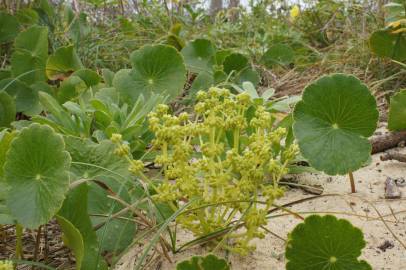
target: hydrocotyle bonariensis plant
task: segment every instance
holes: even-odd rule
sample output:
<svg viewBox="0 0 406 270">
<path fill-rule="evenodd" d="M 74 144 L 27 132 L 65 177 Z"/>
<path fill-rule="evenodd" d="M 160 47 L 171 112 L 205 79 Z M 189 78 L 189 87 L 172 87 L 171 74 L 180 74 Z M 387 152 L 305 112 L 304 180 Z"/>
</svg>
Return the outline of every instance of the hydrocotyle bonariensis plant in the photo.
<svg viewBox="0 0 406 270">
<path fill-rule="evenodd" d="M 330 175 L 344 174 L 348 173 L 350 178 L 352 192 L 355 193 L 355 185 L 352 173 L 366 163 L 370 157 L 371 146 L 367 138 L 372 135 L 377 126 L 378 116 L 376 101 L 365 84 L 352 75 L 338 74 L 324 76 L 306 87 L 301 101 L 296 104 L 293 115 L 294 121 L 293 130 L 303 156 L 307 159 L 311 166 Z"/>
</svg>

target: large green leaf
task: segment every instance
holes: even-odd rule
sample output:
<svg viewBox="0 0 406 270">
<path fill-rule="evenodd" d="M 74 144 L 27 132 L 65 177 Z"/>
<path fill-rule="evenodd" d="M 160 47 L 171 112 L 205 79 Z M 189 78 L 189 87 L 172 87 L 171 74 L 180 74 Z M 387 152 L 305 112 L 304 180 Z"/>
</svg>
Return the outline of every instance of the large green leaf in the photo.
<svg viewBox="0 0 406 270">
<path fill-rule="evenodd" d="M 329 215 L 323 217 L 315 215 L 306 218 L 304 223 L 300 224 L 291 232 L 286 249 L 286 258 L 288 261 L 286 265 L 286 270 L 372 270 L 372 268 L 367 262 L 357 260 L 366 244 L 361 230 L 351 225 L 347 220 L 341 219 L 339 220 L 333 216 Z"/>
<path fill-rule="evenodd" d="M 63 81 L 60 86 L 58 90 L 57 98 L 60 104 L 61 103 L 62 104 L 72 99 L 77 97 L 81 94 L 85 92 L 88 88 L 86 84 L 80 77 L 73 75 Z"/>
<path fill-rule="evenodd" d="M 223 259 L 221 259 L 215 256 L 215 255 L 210 254 L 204 257 L 200 256 L 194 256 L 192 257 L 188 260 L 183 261 L 177 264 L 176 270 L 229 270 L 230 268 L 227 262 Z"/>
<path fill-rule="evenodd" d="M 123 99 L 132 105 L 137 99 L 140 94 L 143 94 L 146 99 L 153 93 L 167 95 L 172 99 L 176 97 L 182 92 L 186 79 L 186 71 L 182 56 L 172 47 L 164 45 L 147 45 L 136 51 L 131 54 L 131 60 L 133 68 L 129 72 L 125 71 L 117 73 L 114 79 L 113 84 L 121 94 Z"/>
<path fill-rule="evenodd" d="M 48 57 L 46 64 L 46 73 L 47 77 L 51 80 L 56 80 L 58 79 L 63 80 L 68 77 L 74 72 L 83 68 L 83 66 L 78 56 L 75 51 L 73 46 L 68 46 L 66 47 L 62 47 L 57 49 L 54 54 Z"/>
<path fill-rule="evenodd" d="M 214 85 L 214 81 L 213 74 L 212 74 L 208 72 L 202 72 L 198 75 L 197 75 L 192 84 L 190 88 L 188 93 L 191 98 L 194 99 L 194 97 L 198 91 L 205 91 L 209 89 L 210 87 Z"/>
<path fill-rule="evenodd" d="M 99 246 L 96 234 L 92 226 L 88 213 L 87 205 L 88 197 L 88 187 L 86 183 L 83 183 L 69 192 L 67 195 L 62 207 L 58 214 L 66 219 L 80 231 L 83 239 L 84 249 L 84 253 L 81 268 L 81 270 L 104 270 L 108 268 L 103 258 L 99 252 Z"/>
<path fill-rule="evenodd" d="M 389 129 L 395 131 L 406 130 L 406 89 L 405 89 L 394 95 L 391 99 L 389 111 L 388 126 Z"/>
<path fill-rule="evenodd" d="M 13 139 L 16 133 L 11 133 L 4 129 L 0 134 L 0 224 L 14 224 L 14 218 L 10 214 L 8 207 L 7 209 L 6 201 L 7 195 L 9 191 L 8 187 L 5 182 L 3 178 L 3 166 L 5 162 L 6 154 Z"/>
<path fill-rule="evenodd" d="M 80 78 L 85 82 L 88 87 L 94 86 L 98 84 L 100 82 L 101 78 L 95 71 L 88 69 L 82 69 L 73 73 L 72 76 L 76 76 Z"/>
<path fill-rule="evenodd" d="M 17 35 L 19 31 L 19 24 L 16 18 L 13 16 L 4 12 L 0 12 L 0 44 L 6 42 L 12 41 Z"/>
<path fill-rule="evenodd" d="M 11 69 L 14 77 L 19 77 L 19 79 L 29 85 L 37 81 L 45 81 L 46 78 L 45 73 L 45 67 L 48 54 L 48 28 L 34 25 L 18 35 L 15 40 L 15 50 L 11 58 Z"/>
<path fill-rule="evenodd" d="M 381 57 L 388 57 L 398 61 L 406 61 L 406 37 L 405 33 L 394 34 L 389 30 L 380 30 L 374 32 L 371 36 L 369 42 L 372 51 L 377 55 Z"/>
<path fill-rule="evenodd" d="M 76 269 L 81 269 L 82 262 L 84 255 L 84 244 L 82 236 L 79 230 L 68 220 L 61 216 L 56 215 L 56 218 L 57 222 L 58 222 L 63 233 L 63 240 L 64 244 L 72 250 L 75 256 L 76 264 Z"/>
<path fill-rule="evenodd" d="M 280 44 L 276 44 L 269 48 L 265 53 L 262 58 L 262 62 L 264 63 L 266 67 L 271 68 L 276 65 L 287 65 L 294 62 L 294 52 L 288 45 Z"/>
<path fill-rule="evenodd" d="M 260 76 L 257 71 L 256 71 L 250 67 L 246 67 L 238 73 L 234 80 L 237 84 L 241 85 L 245 82 L 250 82 L 255 86 L 257 86 L 260 81 Z"/>
<path fill-rule="evenodd" d="M 7 127 L 9 126 L 11 122 L 15 120 L 16 112 L 15 103 L 12 97 L 11 97 L 4 91 L 0 91 L 0 128 L 3 127 Z"/>
<path fill-rule="evenodd" d="M 239 53 L 233 53 L 226 56 L 223 63 L 224 71 L 225 73 L 229 74 L 232 72 L 238 73 L 244 69 L 249 66 L 249 61 L 247 57 Z"/>
<path fill-rule="evenodd" d="M 357 170 L 370 158 L 371 146 L 367 138 L 372 135 L 377 126 L 378 114 L 376 102 L 366 86 L 359 81 L 356 77 L 342 74 L 335 74 L 322 77 L 305 88 L 302 99 L 296 106 L 294 112 L 294 133 L 299 145 L 302 154 L 314 168 L 325 172 L 330 175 L 343 174 Z"/>
<path fill-rule="evenodd" d="M 212 72 L 214 62 L 214 58 L 216 51 L 214 44 L 210 40 L 204 39 L 197 39 L 188 43 L 186 47 L 183 48 L 181 52 L 185 60 L 185 63 L 189 71 L 194 73 L 207 72 Z"/>
<path fill-rule="evenodd" d="M 22 129 L 20 133 L 12 142 L 9 150 L 6 156 L 6 162 L 4 166 L 4 177 L 10 189 L 7 199 L 7 204 L 12 215 L 16 218 L 19 223 L 28 228 L 35 228 L 48 222 L 60 208 L 64 199 L 69 186 L 69 176 L 68 171 L 70 164 L 70 157 L 68 152 L 64 151 L 64 143 L 62 137 L 54 132 L 50 127 L 37 124 L 33 124 L 26 128 Z"/>
<path fill-rule="evenodd" d="M 5 79 L 0 82 L 0 91 L 3 90 L 9 94 L 10 96 L 14 98 L 15 102 L 16 112 L 22 112 L 26 113 L 31 111 L 37 106 L 39 101 L 38 92 L 23 82 L 15 79 Z"/>
<path fill-rule="evenodd" d="M 28 26 L 35 25 L 33 24 L 38 24 L 39 20 L 39 16 L 37 12 L 34 10 L 30 8 L 25 8 L 18 10 L 16 14 L 16 17 L 21 25 Z"/>
</svg>

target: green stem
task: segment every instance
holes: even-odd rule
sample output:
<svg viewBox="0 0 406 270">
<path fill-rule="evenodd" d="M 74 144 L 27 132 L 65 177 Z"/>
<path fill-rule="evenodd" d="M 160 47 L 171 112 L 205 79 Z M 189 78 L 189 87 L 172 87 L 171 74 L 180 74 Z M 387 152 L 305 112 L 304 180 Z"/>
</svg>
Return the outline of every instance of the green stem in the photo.
<svg viewBox="0 0 406 270">
<path fill-rule="evenodd" d="M 23 248 L 22 241 L 23 231 L 23 227 L 19 224 L 17 224 L 16 227 L 16 248 L 15 252 L 17 260 L 18 259 L 23 259 Z"/>
</svg>

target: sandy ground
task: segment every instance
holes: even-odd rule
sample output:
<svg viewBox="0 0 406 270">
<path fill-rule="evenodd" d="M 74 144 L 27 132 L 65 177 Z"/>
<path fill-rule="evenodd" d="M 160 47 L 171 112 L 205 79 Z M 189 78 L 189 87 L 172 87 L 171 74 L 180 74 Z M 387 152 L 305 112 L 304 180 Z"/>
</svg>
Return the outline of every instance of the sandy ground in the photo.
<svg viewBox="0 0 406 270">
<path fill-rule="evenodd" d="M 322 214 L 331 213 L 338 217 L 347 219 L 363 230 L 367 245 L 361 257 L 369 262 L 374 270 L 406 270 L 406 250 L 395 238 L 390 231 L 391 230 L 401 242 L 406 243 L 406 187 L 401 187 L 402 199 L 390 200 L 384 199 L 384 184 L 387 177 L 397 178 L 402 177 L 406 178 L 406 164 L 395 161 L 389 161 L 381 162 L 378 154 L 373 156 L 373 160 L 370 165 L 361 169 L 354 173 L 356 183 L 357 193 L 353 195 L 349 193 L 350 189 L 348 177 L 344 176 L 329 177 L 325 175 L 305 174 L 299 177 L 299 181 L 304 184 L 321 184 L 324 188 L 324 194 L 341 194 L 337 196 L 323 197 L 292 206 L 290 209 L 305 216 L 312 213 L 318 213 Z M 245 257 L 222 252 L 216 255 L 227 257 L 233 270 L 281 270 L 285 269 L 284 251 L 286 242 L 271 235 L 267 235 L 265 239 L 254 241 L 257 247 L 256 251 Z M 192 255 L 205 255 L 209 250 L 200 247 L 196 247 L 172 256 L 173 264 L 162 258 L 147 269 L 175 270 L 177 262 L 181 261 Z M 285 216 L 269 219 L 268 228 L 273 232 L 286 239 L 287 234 L 301 221 L 290 216 Z M 281 204 L 313 196 L 299 189 L 292 189 L 286 193 L 285 197 L 277 202 Z M 136 252 L 131 252 L 123 258 L 125 262 L 118 270 L 132 269 L 131 265 L 136 261 Z M 378 248 L 387 241 L 394 245 L 383 251 Z M 180 242 L 191 237 L 183 232 L 179 232 Z M 375 208 L 382 215 L 390 229 L 380 220 Z M 402 148 L 401 152 L 406 153 L 406 148 Z"/>
</svg>

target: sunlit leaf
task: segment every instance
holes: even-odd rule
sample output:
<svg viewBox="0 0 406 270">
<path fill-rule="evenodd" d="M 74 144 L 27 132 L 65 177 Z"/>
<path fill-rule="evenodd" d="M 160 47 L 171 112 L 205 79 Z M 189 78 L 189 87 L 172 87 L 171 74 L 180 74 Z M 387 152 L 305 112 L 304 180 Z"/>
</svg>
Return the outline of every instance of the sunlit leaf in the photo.
<svg viewBox="0 0 406 270">
<path fill-rule="evenodd" d="M 221 259 L 215 256 L 215 255 L 210 254 L 204 257 L 200 256 L 194 256 L 192 257 L 188 260 L 183 261 L 177 264 L 176 269 L 177 270 L 229 270 L 230 268 L 227 262 L 223 259 Z"/>
<path fill-rule="evenodd" d="M 372 268 L 367 262 L 357 260 L 366 244 L 361 230 L 353 226 L 346 220 L 342 219 L 338 219 L 333 216 L 329 215 L 323 217 L 315 215 L 306 218 L 305 221 L 294 228 L 289 237 L 286 249 L 286 260 L 287 258 L 286 270 L 372 270 Z"/>
<path fill-rule="evenodd" d="M 371 146 L 367 138 L 372 135 L 376 128 L 378 119 L 378 112 L 375 99 L 366 86 L 359 81 L 356 77 L 342 74 L 334 74 L 329 76 L 325 76 L 312 83 L 305 88 L 302 98 L 297 104 L 294 111 L 294 133 L 299 145 L 302 154 L 314 168 L 325 172 L 330 175 L 343 174 L 357 170 L 368 160 L 371 152 Z"/>
<path fill-rule="evenodd" d="M 405 89 L 394 95 L 391 99 L 389 110 L 388 124 L 388 128 L 395 131 L 406 130 L 406 89 Z"/>
<path fill-rule="evenodd" d="M 66 47 L 61 47 L 56 50 L 55 53 L 48 57 L 46 64 L 46 73 L 47 77 L 51 80 L 63 80 L 68 77 L 74 72 L 83 68 L 83 66 L 80 60 L 73 47 L 74 46 L 68 46 Z"/>
<path fill-rule="evenodd" d="M 214 57 L 216 50 L 214 44 L 210 40 L 204 39 L 197 39 L 191 42 L 190 42 L 183 48 L 181 52 L 185 60 L 186 65 L 188 70 L 195 73 L 206 72 L 212 72 L 214 61 Z"/>
<path fill-rule="evenodd" d="M 46 81 L 45 70 L 46 60 L 48 56 L 48 28 L 34 25 L 19 34 L 15 40 L 15 50 L 11 57 L 11 69 L 14 77 L 18 76 L 19 80 L 28 84 L 29 85 L 37 81 Z"/>
<path fill-rule="evenodd" d="M 6 162 L 4 165 L 4 178 L 10 189 L 7 199 L 7 205 L 11 213 L 17 220 L 21 224 L 25 227 L 33 229 L 48 222 L 60 208 L 67 192 L 69 184 L 69 176 L 68 171 L 70 164 L 70 158 L 69 153 L 64 150 L 64 143 L 62 137 L 54 132 L 50 127 L 37 124 L 33 124 L 26 128 L 22 129 L 20 133 L 12 142 L 6 156 Z"/>
</svg>

